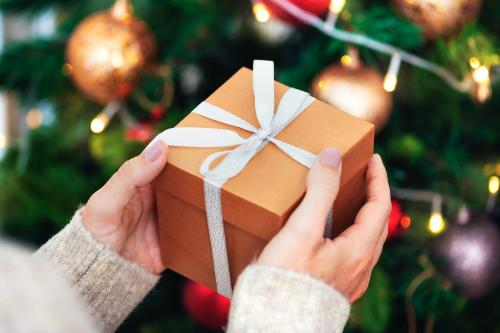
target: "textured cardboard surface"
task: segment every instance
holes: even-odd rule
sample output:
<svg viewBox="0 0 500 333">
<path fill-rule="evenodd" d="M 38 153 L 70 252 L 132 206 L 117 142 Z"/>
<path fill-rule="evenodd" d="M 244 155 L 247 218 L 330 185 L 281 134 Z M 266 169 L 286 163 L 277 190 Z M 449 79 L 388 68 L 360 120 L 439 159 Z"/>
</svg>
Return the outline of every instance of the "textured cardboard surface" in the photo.
<svg viewBox="0 0 500 333">
<path fill-rule="evenodd" d="M 222 188 L 222 206 L 233 283 L 239 273 L 283 225 L 290 214 L 300 201 L 305 192 L 305 182 L 308 170 L 270 143 L 263 148 L 237 177 L 230 179 Z M 167 266 L 190 278 L 215 288 L 208 232 L 204 210 L 203 180 L 198 167 L 209 154 L 226 148 L 193 148 L 171 147 L 169 153 L 169 161 L 165 169 L 155 181 L 158 212 L 160 221 L 160 238 L 162 245 L 162 255 Z M 316 154 L 326 147 L 335 146 L 341 151 L 343 160 L 340 192 L 334 207 L 334 232 L 337 234 L 352 222 L 356 212 L 364 201 L 365 192 L 364 171 L 373 151 L 373 125 L 349 115 L 320 101 L 316 101 L 276 137 L 279 139 Z M 224 109 L 259 127 L 255 113 L 251 71 L 243 67 L 205 101 Z M 248 132 L 190 113 L 178 126 L 223 128 L 234 130 L 244 137 L 250 136 Z M 277 104 L 288 87 L 275 82 L 275 99 Z"/>
</svg>

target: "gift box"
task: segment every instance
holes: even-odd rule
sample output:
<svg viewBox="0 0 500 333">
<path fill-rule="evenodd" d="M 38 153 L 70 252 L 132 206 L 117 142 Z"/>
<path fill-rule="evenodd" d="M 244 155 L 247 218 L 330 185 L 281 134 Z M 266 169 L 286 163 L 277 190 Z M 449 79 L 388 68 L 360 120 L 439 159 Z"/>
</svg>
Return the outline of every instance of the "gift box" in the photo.
<svg viewBox="0 0 500 333">
<path fill-rule="evenodd" d="M 214 199 L 219 203 L 223 222 L 223 252 L 227 251 L 227 263 L 215 262 L 215 268 L 221 265 L 228 265 L 233 286 L 241 271 L 254 260 L 267 243 L 280 229 L 304 196 L 308 168 L 282 151 L 288 144 L 315 155 L 328 146 L 336 147 L 342 152 L 342 172 L 340 190 L 333 207 L 333 236 L 337 234 L 353 223 L 356 213 L 366 200 L 365 173 L 368 162 L 373 153 L 374 126 L 320 101 L 307 97 L 309 101 L 300 113 L 273 137 L 286 145 L 278 145 L 261 138 L 257 141 L 260 146 L 238 174 L 234 175 L 220 186 L 220 195 Z M 156 195 L 162 257 L 167 267 L 212 289 L 222 291 L 215 278 L 214 257 L 220 246 L 215 243 L 207 222 L 207 175 L 203 175 L 200 166 L 207 163 L 207 157 L 214 156 L 208 165 L 222 164 L 229 156 L 213 154 L 228 149 L 217 147 L 199 147 L 191 142 L 192 147 L 179 147 L 175 135 L 166 140 L 171 145 L 167 165 L 154 183 Z M 259 130 L 262 120 L 256 113 L 257 95 L 266 95 L 268 99 L 274 97 L 276 111 L 285 94 L 298 92 L 272 79 L 272 67 L 263 66 L 260 70 L 270 83 L 255 84 L 256 79 L 251 70 L 243 67 L 201 104 L 217 107 L 206 111 L 216 113 L 221 109 L 244 120 Z M 262 136 L 260 130 L 255 134 L 229 124 L 213 120 L 197 113 L 195 109 L 177 125 L 175 129 L 221 129 L 235 132 L 244 139 Z M 203 145 L 204 137 L 196 132 L 187 132 L 191 140 L 199 139 Z M 294 104 L 293 100 L 282 103 L 281 109 Z"/>
</svg>

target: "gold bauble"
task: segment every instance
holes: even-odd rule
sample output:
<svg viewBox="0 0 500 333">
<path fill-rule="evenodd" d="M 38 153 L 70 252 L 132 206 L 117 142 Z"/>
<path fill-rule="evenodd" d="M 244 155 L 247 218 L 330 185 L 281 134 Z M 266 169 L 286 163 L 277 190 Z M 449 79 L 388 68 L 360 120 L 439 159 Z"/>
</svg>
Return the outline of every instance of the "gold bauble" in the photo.
<svg viewBox="0 0 500 333">
<path fill-rule="evenodd" d="M 392 95 L 383 89 L 383 78 L 379 72 L 361 65 L 352 66 L 338 65 L 329 66 L 317 75 L 313 81 L 311 89 L 312 95 L 321 100 L 336 107 L 345 112 L 357 117 L 368 121 L 374 124 L 376 131 L 381 130 L 389 118 L 392 107 Z"/>
<path fill-rule="evenodd" d="M 66 67 L 73 80 L 80 90 L 92 100 L 105 104 L 113 100 L 122 99 L 135 85 L 141 72 L 151 63 L 156 49 L 154 38 L 145 23 L 133 16 L 129 2 L 125 0 L 118 0 L 111 9 L 94 14 L 87 18 L 75 29 L 69 40 L 67 50 L 67 58 L 69 63 Z"/>
<path fill-rule="evenodd" d="M 412 22 L 423 29 L 424 36 L 428 39 L 432 40 L 441 37 L 448 37 L 458 32 L 463 25 L 477 18 L 483 0 L 392 0 L 395 7 L 407 18 Z"/>
</svg>

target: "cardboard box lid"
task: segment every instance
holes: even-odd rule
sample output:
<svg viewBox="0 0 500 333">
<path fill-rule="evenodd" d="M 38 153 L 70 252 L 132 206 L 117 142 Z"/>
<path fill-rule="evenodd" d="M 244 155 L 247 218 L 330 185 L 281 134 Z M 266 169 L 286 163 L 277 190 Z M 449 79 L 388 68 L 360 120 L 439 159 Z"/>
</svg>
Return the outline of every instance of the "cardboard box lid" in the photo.
<svg viewBox="0 0 500 333">
<path fill-rule="evenodd" d="M 305 192 L 305 186 L 308 170 L 288 156 L 271 143 L 268 143 L 249 163 L 239 175 L 226 182 L 222 189 L 222 209 L 225 222 L 239 227 L 263 239 L 269 239 L 281 228 L 289 214 L 297 205 Z M 315 154 L 329 146 L 337 147 L 343 154 L 341 186 L 366 165 L 373 152 L 374 126 L 366 121 L 354 117 L 320 101 L 316 100 L 290 124 L 278 134 L 276 138 Z M 167 165 L 155 182 L 157 193 L 168 192 L 187 203 L 204 210 L 204 202 L 203 179 L 199 171 L 201 163 L 209 154 L 229 148 L 198 148 L 170 147 Z M 252 81 L 252 71 L 243 67 L 211 95 L 206 101 L 230 112 L 260 128 L 255 114 Z M 244 130 L 208 119 L 196 114 L 190 113 L 176 127 L 201 127 L 231 129 L 246 138 L 252 134 Z M 287 88 L 284 84 L 275 81 L 275 110 Z M 161 205 L 161 197 L 156 201 Z"/>
</svg>

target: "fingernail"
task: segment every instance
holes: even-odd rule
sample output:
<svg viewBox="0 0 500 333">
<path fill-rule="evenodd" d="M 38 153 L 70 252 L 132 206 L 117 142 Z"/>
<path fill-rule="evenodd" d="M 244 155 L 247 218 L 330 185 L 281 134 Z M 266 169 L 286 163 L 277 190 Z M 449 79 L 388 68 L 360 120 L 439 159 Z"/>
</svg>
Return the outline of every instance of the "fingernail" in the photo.
<svg viewBox="0 0 500 333">
<path fill-rule="evenodd" d="M 149 162 L 153 162 L 157 160 L 162 155 L 163 149 L 163 144 L 160 142 L 162 141 L 158 141 L 153 144 L 147 147 L 145 151 L 144 152 L 145 157 Z"/>
<path fill-rule="evenodd" d="M 371 160 L 370 158 L 369 164 L 377 163 L 381 163 L 382 161 L 382 159 L 380 155 L 376 153 L 375 153 L 372 158 Z"/>
<path fill-rule="evenodd" d="M 333 147 L 329 147 L 320 152 L 319 157 L 319 161 L 323 164 L 336 169 L 340 166 L 341 160 L 341 156 L 340 152 L 337 148 Z"/>
</svg>

